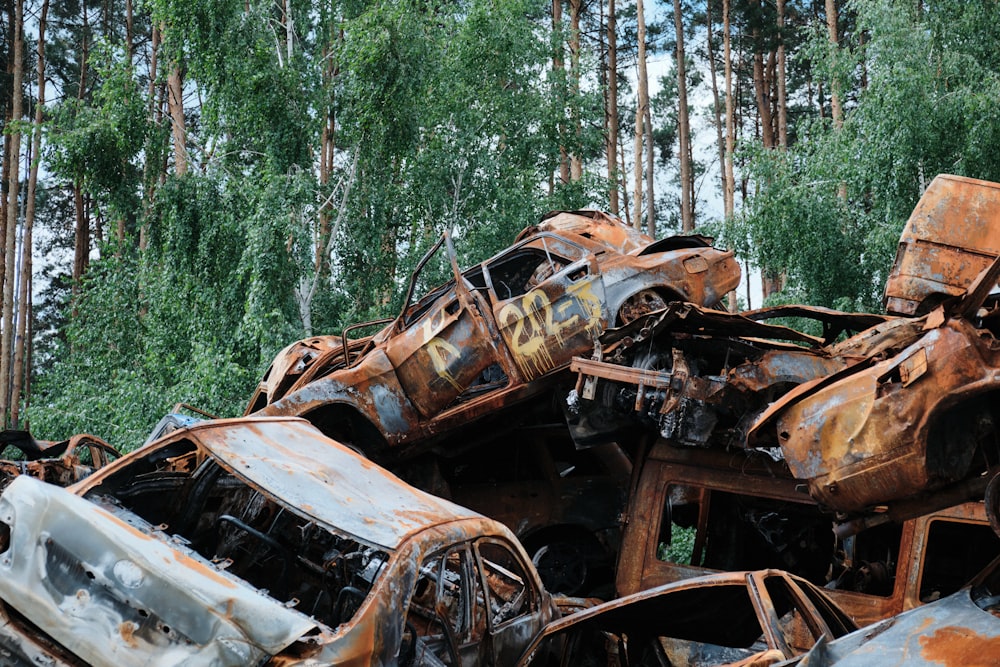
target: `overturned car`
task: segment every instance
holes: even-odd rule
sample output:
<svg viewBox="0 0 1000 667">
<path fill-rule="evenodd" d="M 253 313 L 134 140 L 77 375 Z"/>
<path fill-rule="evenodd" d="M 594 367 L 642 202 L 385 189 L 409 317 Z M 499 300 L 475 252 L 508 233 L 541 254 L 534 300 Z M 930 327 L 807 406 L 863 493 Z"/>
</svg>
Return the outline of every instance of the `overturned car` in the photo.
<svg viewBox="0 0 1000 667">
<path fill-rule="evenodd" d="M 0 497 L 0 647 L 5 665 L 305 665 L 326 664 L 474 665 L 512 663 L 531 637 L 558 613 L 517 540 L 501 524 L 410 487 L 349 449 L 324 437 L 304 420 L 278 417 L 203 422 L 177 431 L 125 457 L 69 490 L 18 477 Z"/>
<path fill-rule="evenodd" d="M 492 417 L 492 435 L 528 420 L 531 409 L 513 419 L 503 408 L 540 395 L 560 378 L 574 356 L 588 353 L 607 328 L 633 321 L 675 299 L 713 306 L 739 283 L 740 271 L 732 252 L 713 248 L 709 238 L 693 235 L 653 240 L 616 219 L 594 210 L 556 213 L 521 234 L 513 246 L 476 266 L 460 272 L 450 241 L 444 236 L 421 261 L 412 277 L 402 313 L 372 336 L 351 341 L 347 334 L 368 325 L 386 325 L 386 321 L 354 325 L 340 337 L 320 336 L 295 343 L 279 353 L 250 402 L 246 414 L 291 415 L 305 417 L 328 435 L 359 449 L 382 463 L 408 456 L 416 446 L 459 432 L 474 421 Z M 424 267 L 443 244 L 446 248 L 454 279 L 414 302 L 413 295 Z M 549 409 L 551 402 L 534 401 L 534 408 Z"/>
</svg>

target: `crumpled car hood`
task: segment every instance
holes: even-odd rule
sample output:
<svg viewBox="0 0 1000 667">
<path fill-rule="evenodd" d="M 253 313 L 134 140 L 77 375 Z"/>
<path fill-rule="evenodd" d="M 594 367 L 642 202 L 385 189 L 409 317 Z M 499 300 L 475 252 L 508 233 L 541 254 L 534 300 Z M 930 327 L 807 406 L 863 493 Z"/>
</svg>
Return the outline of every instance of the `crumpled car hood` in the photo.
<svg viewBox="0 0 1000 667">
<path fill-rule="evenodd" d="M 277 602 L 192 553 L 181 544 L 170 543 L 146 526 L 146 532 L 96 505 L 65 490 L 25 477 L 17 478 L 0 497 L 0 520 L 10 526 L 9 549 L 0 554 L 0 597 L 58 643 L 91 665 L 179 665 L 192 666 L 259 665 L 317 626 L 314 620 Z"/>
</svg>

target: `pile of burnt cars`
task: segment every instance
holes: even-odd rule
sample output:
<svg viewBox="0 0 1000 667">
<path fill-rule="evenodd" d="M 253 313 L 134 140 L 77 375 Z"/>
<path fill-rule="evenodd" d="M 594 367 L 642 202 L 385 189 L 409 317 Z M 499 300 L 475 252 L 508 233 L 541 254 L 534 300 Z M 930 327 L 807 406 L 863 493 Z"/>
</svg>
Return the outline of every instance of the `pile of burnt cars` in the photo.
<svg viewBox="0 0 1000 667">
<path fill-rule="evenodd" d="M 698 235 L 676 236 L 657 241 L 596 210 L 553 213 L 522 233 L 511 247 L 468 269 L 460 270 L 449 238 L 445 236 L 424 256 L 411 278 L 401 314 L 392 320 L 351 325 L 339 336 L 318 336 L 294 343 L 277 356 L 250 401 L 246 414 L 303 416 L 330 437 L 353 447 L 420 488 L 454 499 L 488 515 L 501 517 L 522 539 L 551 587 L 560 592 L 576 595 L 608 587 L 618 545 L 619 520 L 631 469 L 631 459 L 616 442 L 586 452 L 574 448 L 563 423 L 561 400 L 574 380 L 567 367 L 575 356 L 590 353 L 606 329 L 628 323 L 678 300 L 714 306 L 740 282 L 740 269 L 731 252 L 712 247 L 709 239 Z M 438 252 L 445 252 L 453 278 L 417 300 L 413 295 L 425 269 Z M 376 334 L 352 340 L 348 335 L 372 326 L 382 327 Z"/>
<path fill-rule="evenodd" d="M 733 256 L 699 235 L 652 240 L 606 214 L 590 211 L 551 213 L 497 256 L 462 271 L 447 234 L 419 262 L 398 317 L 300 341 L 280 352 L 239 420 L 200 420 L 168 416 L 141 448 L 124 456 L 91 435 L 50 446 L 21 433 L 5 436 L 25 453 L 8 469 L 0 502 L 0 665 L 644 665 L 735 666 L 861 664 L 873 653 L 943 659 L 978 641 L 982 655 L 997 656 L 997 565 L 986 567 L 1000 552 L 999 345 L 1000 185 L 942 175 L 931 184 L 907 225 L 886 291 L 887 315 L 847 313 L 799 305 L 730 314 L 719 303 L 741 278 Z M 415 299 L 434 263 L 449 267 L 450 281 Z M 908 611 L 894 624 L 856 628 Z"/>
</svg>

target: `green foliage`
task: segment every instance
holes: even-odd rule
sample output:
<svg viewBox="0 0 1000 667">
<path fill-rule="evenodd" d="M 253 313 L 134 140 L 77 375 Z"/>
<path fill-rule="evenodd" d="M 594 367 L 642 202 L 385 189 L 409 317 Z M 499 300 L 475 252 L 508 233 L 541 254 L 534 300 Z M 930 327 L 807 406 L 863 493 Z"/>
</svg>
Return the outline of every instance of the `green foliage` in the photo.
<svg viewBox="0 0 1000 667">
<path fill-rule="evenodd" d="M 92 56 L 92 63 L 101 82 L 92 103 L 68 98 L 55 108 L 48 133 L 47 165 L 58 176 L 81 185 L 101 204 L 106 205 L 111 218 L 133 218 L 138 210 L 141 174 L 136 162 L 150 131 L 146 116 L 145 101 L 132 78 L 132 73 L 119 50 L 102 44 Z"/>
<path fill-rule="evenodd" d="M 941 172 L 994 180 L 1000 179 L 1000 156 L 990 149 L 1000 138 L 1000 110 L 994 101 L 1000 96 L 1000 61 L 988 44 L 996 45 L 997 29 L 991 22 L 981 23 L 987 3 L 929 2 L 927 13 L 917 16 L 912 3 L 894 0 L 855 3 L 859 28 L 871 36 L 864 49 L 869 82 L 847 113 L 840 132 L 820 121 L 801 126 L 799 142 L 786 154 L 747 148 L 744 155 L 755 190 L 739 216 L 727 227 L 724 237 L 759 266 L 786 274 L 789 288 L 778 298 L 848 309 L 879 310 L 882 290 L 901 229 L 926 184 Z"/>
<path fill-rule="evenodd" d="M 657 558 L 662 561 L 666 561 L 681 564 L 691 564 L 697 530 L 693 527 L 681 527 L 674 524 L 671 527 L 671 539 L 669 543 L 660 543 L 657 548 Z"/>
</svg>

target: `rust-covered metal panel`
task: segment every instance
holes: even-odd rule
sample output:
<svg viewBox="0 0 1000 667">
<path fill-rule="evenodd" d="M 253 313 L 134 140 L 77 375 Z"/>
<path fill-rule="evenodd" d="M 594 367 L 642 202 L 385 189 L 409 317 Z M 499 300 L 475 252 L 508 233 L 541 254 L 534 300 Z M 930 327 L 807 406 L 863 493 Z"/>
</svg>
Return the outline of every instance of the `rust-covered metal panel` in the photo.
<svg viewBox="0 0 1000 667">
<path fill-rule="evenodd" d="M 777 436 L 790 468 L 797 478 L 809 481 L 811 495 L 839 511 L 856 512 L 873 505 L 901 500 L 968 477 L 976 455 L 995 462 L 997 454 L 991 435 L 994 425 L 989 393 L 997 390 L 997 370 L 1000 365 L 1000 345 L 966 320 L 951 318 L 890 358 L 819 387 L 785 405 L 776 421 Z"/>
<path fill-rule="evenodd" d="M 897 666 L 956 667 L 997 665 L 1000 660 L 1000 582 L 995 563 L 967 587 L 952 595 L 837 639 L 824 638 L 800 660 L 781 665 L 799 664 L 803 667 L 867 667 L 874 664 Z"/>
<path fill-rule="evenodd" d="M 896 259 L 886 284 L 885 305 L 887 312 L 907 315 L 924 314 L 947 298 L 961 296 L 978 275 L 1000 255 L 1000 184 L 950 175 L 939 175 L 934 179 L 917 204 L 902 233 Z"/>
</svg>

